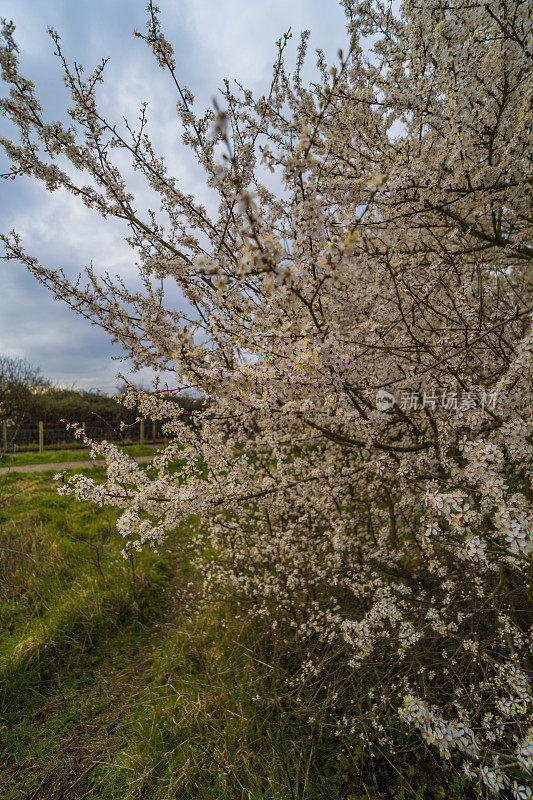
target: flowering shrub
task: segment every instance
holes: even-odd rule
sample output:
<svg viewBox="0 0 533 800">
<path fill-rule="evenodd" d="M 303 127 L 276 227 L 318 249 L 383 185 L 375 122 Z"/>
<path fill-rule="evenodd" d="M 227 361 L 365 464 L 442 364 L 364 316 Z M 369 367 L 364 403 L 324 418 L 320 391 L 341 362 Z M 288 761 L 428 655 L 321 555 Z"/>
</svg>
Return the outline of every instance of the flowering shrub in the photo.
<svg viewBox="0 0 533 800">
<path fill-rule="evenodd" d="M 137 366 L 174 369 L 177 389 L 126 393 L 125 404 L 164 422 L 170 441 L 147 473 L 108 442 L 92 446 L 109 464 L 106 482 L 72 477 L 61 491 L 124 508 L 118 527 L 130 545 L 156 544 L 190 513 L 202 519 L 197 544 L 207 590 L 237 596 L 285 637 L 290 630 L 307 653 L 297 680 L 314 686 L 325 680 L 326 649 L 353 679 L 370 664 L 380 689 L 368 695 L 372 724 L 379 732 L 394 715 L 447 758 L 461 758 L 465 772 L 491 793 L 529 799 L 533 749 L 530 610 L 532 547 L 531 470 L 532 461 L 531 204 L 531 6 L 515 0 L 470 6 L 458 1 L 405 3 L 398 14 L 376 2 L 344 0 L 351 46 L 330 71 L 318 53 L 319 81 L 308 88 L 300 78 L 308 37 L 303 35 L 293 76 L 283 65 L 288 36 L 281 39 L 270 91 L 259 99 L 226 86 L 224 111 L 195 115 L 192 93 L 178 82 L 172 48 L 161 31 L 157 9 L 150 2 L 147 32 L 140 34 L 175 84 L 184 141 L 192 148 L 219 203 L 214 217 L 179 188 L 148 140 L 144 107 L 139 129 L 121 129 L 101 116 L 95 98 L 105 63 L 86 79 L 65 60 L 57 33 L 51 32 L 73 100 L 70 126 L 46 122 L 30 81 L 19 75 L 12 25 L 4 25 L 3 74 L 11 89 L 1 108 L 20 129 L 20 142 L 1 140 L 17 174 L 29 174 L 80 197 L 88 207 L 124 220 L 141 266 L 142 287 L 134 290 L 88 270 L 85 285 L 27 255 L 17 234 L 3 235 L 7 257 L 19 259 L 58 296 L 109 331 Z M 118 148 L 160 196 L 161 207 L 144 218 L 111 156 Z M 172 396 L 186 386 L 208 398 L 190 425 L 184 423 Z M 186 312 L 164 304 L 163 283 L 177 285 L 189 303 Z M 361 720 L 339 711 L 335 723 L 338 735 L 357 731 Z M 280 183 L 277 195 L 260 178 L 270 170 Z M 178 457 L 186 462 L 178 477 L 170 467 Z M 78 181 L 79 170 L 90 176 L 87 186 Z M 78 172 L 65 172 L 69 160 Z"/>
</svg>

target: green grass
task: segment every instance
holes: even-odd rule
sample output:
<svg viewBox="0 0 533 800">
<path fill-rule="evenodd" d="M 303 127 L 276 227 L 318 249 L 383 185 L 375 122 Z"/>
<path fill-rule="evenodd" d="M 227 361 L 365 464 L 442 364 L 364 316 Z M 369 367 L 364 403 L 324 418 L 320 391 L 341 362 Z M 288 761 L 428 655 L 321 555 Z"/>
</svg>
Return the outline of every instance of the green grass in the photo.
<svg viewBox="0 0 533 800">
<path fill-rule="evenodd" d="M 7 453 L 0 456 L 0 466 L 17 466 L 35 464 L 58 463 L 72 461 L 81 461 L 90 459 L 89 450 L 85 448 L 84 449 L 62 450 L 52 450 L 41 453 L 19 453 L 11 454 Z M 162 445 L 130 445 L 122 448 L 125 452 L 133 456 L 153 455 Z"/>
<path fill-rule="evenodd" d="M 279 643 L 260 624 L 247 621 L 232 603 L 205 604 L 199 601 L 199 580 L 189 560 L 190 526 L 175 532 L 160 553 L 141 552 L 132 561 L 121 556 L 123 542 L 113 529 L 117 512 L 110 508 L 95 509 L 70 497 L 59 497 L 48 473 L 8 475 L 0 494 L 0 796 L 6 800 L 46 800 L 88 798 L 95 800 L 324 800 L 446 800 L 464 800 L 472 796 L 422 748 L 412 756 L 413 740 L 402 764 L 370 756 L 358 737 L 341 742 L 333 736 L 325 716 L 312 725 L 285 683 L 297 659 L 296 644 Z M 104 475 L 98 466 L 90 471 L 93 476 Z"/>
</svg>

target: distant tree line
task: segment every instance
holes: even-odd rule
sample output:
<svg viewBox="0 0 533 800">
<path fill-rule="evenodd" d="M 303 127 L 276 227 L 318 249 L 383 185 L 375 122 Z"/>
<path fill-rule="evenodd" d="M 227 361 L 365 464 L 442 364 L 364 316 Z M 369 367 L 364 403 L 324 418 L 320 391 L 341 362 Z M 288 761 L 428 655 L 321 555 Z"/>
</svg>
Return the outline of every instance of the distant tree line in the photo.
<svg viewBox="0 0 533 800">
<path fill-rule="evenodd" d="M 95 425 L 118 425 L 121 421 L 132 424 L 137 417 L 137 410 L 127 408 L 114 398 L 98 390 L 85 391 L 72 388 L 61 388 L 52 385 L 51 381 L 43 376 L 40 369 L 24 359 L 0 354 L 0 420 L 5 420 L 16 425 L 32 425 L 42 421 L 46 424 L 60 424 L 64 419 L 68 422 L 86 422 Z M 177 400 L 186 413 L 199 407 L 199 401 L 192 397 L 182 397 Z"/>
</svg>

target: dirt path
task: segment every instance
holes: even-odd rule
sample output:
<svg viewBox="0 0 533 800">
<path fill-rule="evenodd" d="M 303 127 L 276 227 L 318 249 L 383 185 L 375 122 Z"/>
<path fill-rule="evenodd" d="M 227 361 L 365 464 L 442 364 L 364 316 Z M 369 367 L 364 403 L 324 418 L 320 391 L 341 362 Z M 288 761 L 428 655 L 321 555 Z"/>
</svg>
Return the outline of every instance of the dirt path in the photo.
<svg viewBox="0 0 533 800">
<path fill-rule="evenodd" d="M 36 464 L 14 465 L 0 468 L 0 475 L 7 474 L 13 472 L 29 473 L 47 471 L 54 471 L 58 472 L 69 469 L 88 468 L 96 466 L 105 466 L 105 461 L 98 459 L 94 460 L 90 459 L 88 460 L 68 461 L 56 463 L 44 463 Z M 138 456 L 133 459 L 138 463 L 145 463 L 151 461 L 154 456 Z"/>
<path fill-rule="evenodd" d="M 157 699 L 157 681 L 153 690 L 149 670 L 165 650 L 165 643 L 174 630 L 179 630 L 178 611 L 183 608 L 183 593 L 192 575 L 183 569 L 183 562 L 171 554 L 168 561 L 169 583 L 154 589 L 159 602 L 148 617 L 128 620 L 128 615 L 111 631 L 100 633 L 95 628 L 89 648 L 81 645 L 78 654 L 58 666 L 54 678 L 34 689 L 41 697 L 4 726 L 0 738 L 0 796 L 10 800 L 87 800 L 122 796 L 121 788 L 115 788 L 116 773 L 125 770 L 134 771 L 123 756 L 127 751 L 131 726 L 135 724 L 135 713 Z M 43 746 L 35 747 L 34 741 L 41 741 Z"/>
</svg>

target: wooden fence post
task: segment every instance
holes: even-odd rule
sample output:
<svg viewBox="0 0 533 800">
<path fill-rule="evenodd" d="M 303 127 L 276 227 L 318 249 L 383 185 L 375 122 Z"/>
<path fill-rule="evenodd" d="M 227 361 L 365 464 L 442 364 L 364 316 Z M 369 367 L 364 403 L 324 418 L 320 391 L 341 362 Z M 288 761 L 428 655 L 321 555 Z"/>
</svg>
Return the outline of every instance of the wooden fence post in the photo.
<svg viewBox="0 0 533 800">
<path fill-rule="evenodd" d="M 7 422 L 5 419 L 2 424 L 2 438 L 3 452 L 7 452 Z"/>
<path fill-rule="evenodd" d="M 145 440 L 144 421 L 145 420 L 141 420 L 140 423 L 140 445 L 144 445 Z"/>
<path fill-rule="evenodd" d="M 39 453 L 43 453 L 44 449 L 44 423 L 41 421 L 39 421 Z"/>
<path fill-rule="evenodd" d="M 156 422 L 154 421 L 152 421 L 152 441 L 154 441 L 155 443 L 156 437 Z"/>
</svg>

